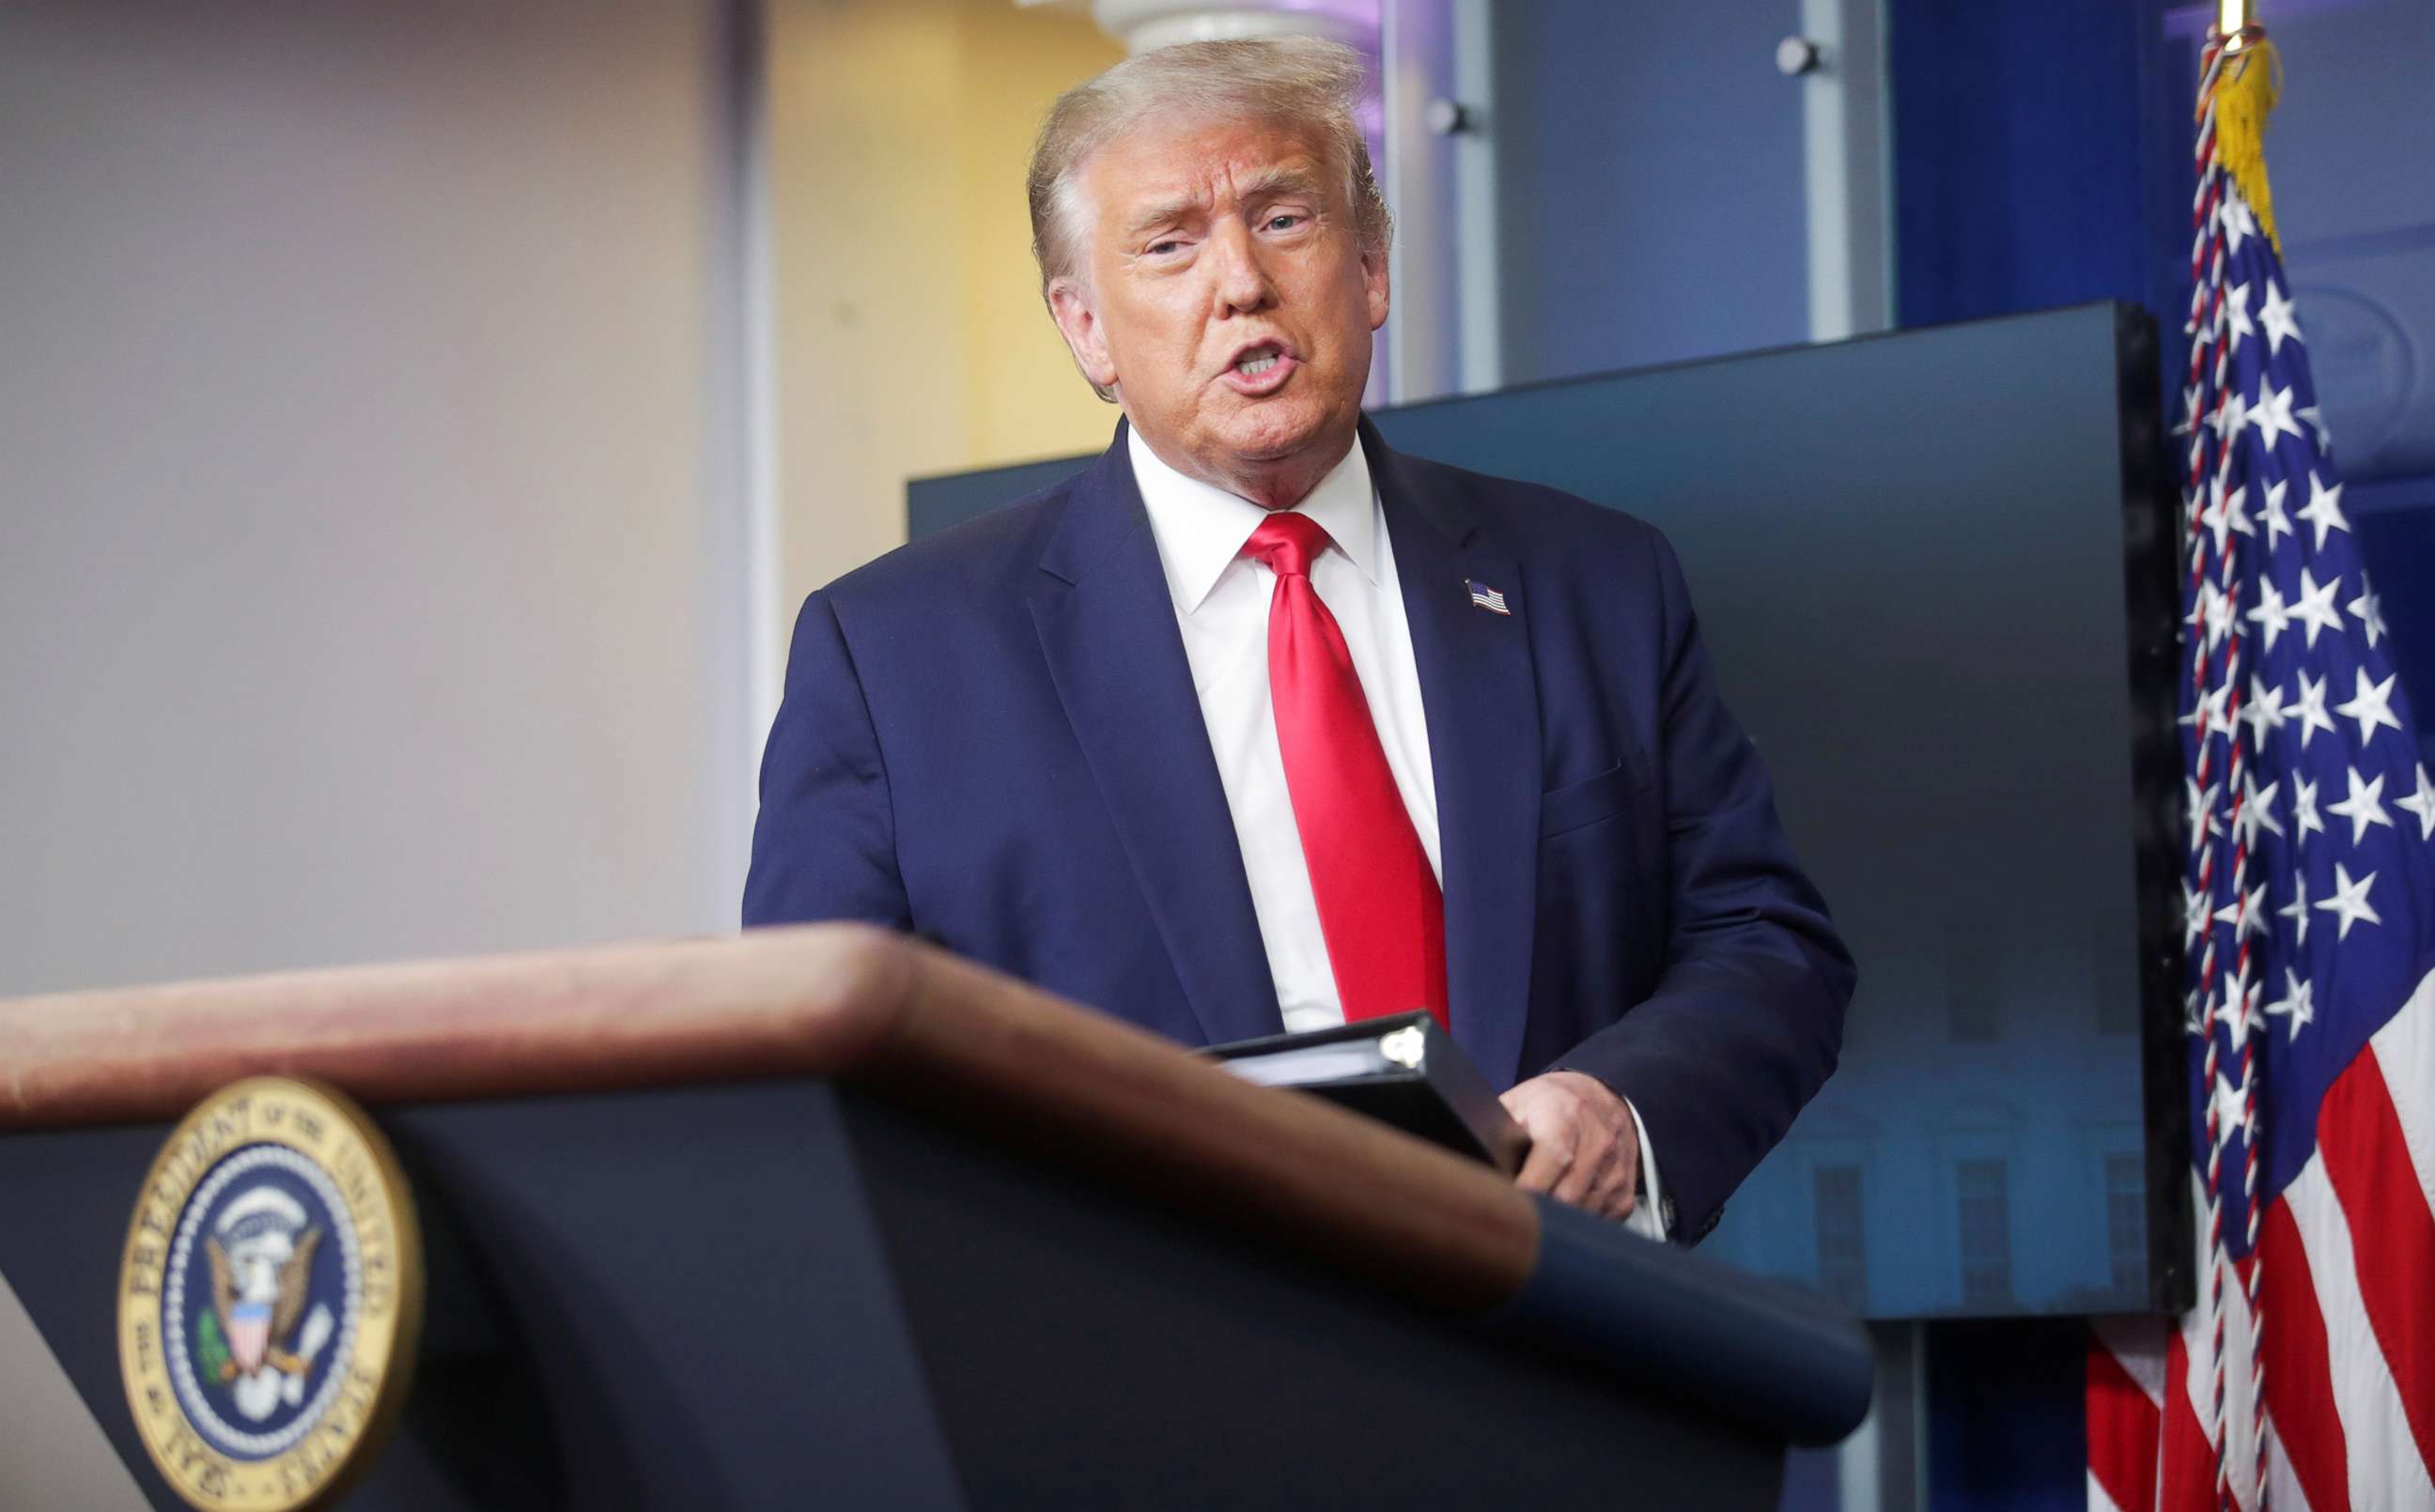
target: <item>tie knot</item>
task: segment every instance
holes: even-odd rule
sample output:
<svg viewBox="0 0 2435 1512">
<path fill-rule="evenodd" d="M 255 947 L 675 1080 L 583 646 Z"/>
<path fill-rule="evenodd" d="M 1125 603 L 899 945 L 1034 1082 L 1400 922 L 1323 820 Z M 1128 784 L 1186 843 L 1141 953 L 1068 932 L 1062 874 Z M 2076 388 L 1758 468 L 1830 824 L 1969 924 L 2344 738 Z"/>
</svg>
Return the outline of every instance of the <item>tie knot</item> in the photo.
<svg viewBox="0 0 2435 1512">
<path fill-rule="evenodd" d="M 1275 511 L 1260 524 L 1247 541 L 1242 554 L 1264 563 L 1280 576 L 1308 576 L 1310 563 L 1332 541 L 1323 526 L 1305 515 L 1289 511 Z"/>
</svg>

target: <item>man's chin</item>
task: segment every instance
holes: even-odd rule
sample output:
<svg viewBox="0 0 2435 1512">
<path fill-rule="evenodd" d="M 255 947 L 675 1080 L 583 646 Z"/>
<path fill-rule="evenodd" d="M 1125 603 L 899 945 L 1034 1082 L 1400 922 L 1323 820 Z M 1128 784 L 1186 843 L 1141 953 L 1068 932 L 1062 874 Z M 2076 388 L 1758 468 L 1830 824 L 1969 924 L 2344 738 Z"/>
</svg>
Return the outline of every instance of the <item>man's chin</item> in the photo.
<svg viewBox="0 0 2435 1512">
<path fill-rule="evenodd" d="M 1330 423 L 1331 418 L 1322 407 L 1303 404 L 1287 406 L 1271 402 L 1269 405 L 1249 409 L 1220 430 L 1219 438 L 1228 451 L 1246 464 L 1254 466 L 1292 460 L 1338 438 L 1333 433 L 1340 427 Z"/>
</svg>

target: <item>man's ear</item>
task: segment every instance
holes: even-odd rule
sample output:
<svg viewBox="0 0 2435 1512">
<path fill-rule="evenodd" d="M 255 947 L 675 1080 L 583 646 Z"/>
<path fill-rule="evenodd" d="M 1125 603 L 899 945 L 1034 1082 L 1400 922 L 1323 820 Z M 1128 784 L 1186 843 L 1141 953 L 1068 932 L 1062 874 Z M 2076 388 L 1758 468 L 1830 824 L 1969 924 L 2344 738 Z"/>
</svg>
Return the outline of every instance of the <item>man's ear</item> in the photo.
<svg viewBox="0 0 2435 1512">
<path fill-rule="evenodd" d="M 1062 277 L 1051 283 L 1048 292 L 1050 309 L 1078 367 L 1088 380 L 1102 388 L 1113 387 L 1116 381 L 1115 366 L 1106 339 L 1104 327 L 1098 319 L 1087 293 L 1076 279 Z"/>
<path fill-rule="evenodd" d="M 1388 318 L 1390 304 L 1389 256 L 1384 247 L 1363 251 L 1361 260 L 1370 325 L 1373 332 L 1383 327 Z"/>
</svg>

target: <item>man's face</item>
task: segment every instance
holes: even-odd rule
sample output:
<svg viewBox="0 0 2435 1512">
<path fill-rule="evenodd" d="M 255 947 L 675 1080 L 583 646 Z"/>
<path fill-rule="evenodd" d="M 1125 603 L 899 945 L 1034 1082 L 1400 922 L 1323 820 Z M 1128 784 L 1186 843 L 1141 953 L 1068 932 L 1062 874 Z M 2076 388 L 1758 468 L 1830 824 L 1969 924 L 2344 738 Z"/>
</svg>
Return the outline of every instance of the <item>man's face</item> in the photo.
<svg viewBox="0 0 2435 1512">
<path fill-rule="evenodd" d="M 1293 504 L 1350 446 L 1371 359 L 1371 335 L 1388 316 L 1388 285 L 1384 253 L 1364 253 L 1341 173 L 1329 166 L 1315 141 L 1288 128 L 1245 123 L 1136 129 L 1096 153 L 1079 183 L 1088 213 L 1087 280 L 1052 286 L 1052 305 L 1078 360 L 1093 381 L 1115 387 L 1131 423 L 1169 465 L 1271 507 Z"/>
</svg>

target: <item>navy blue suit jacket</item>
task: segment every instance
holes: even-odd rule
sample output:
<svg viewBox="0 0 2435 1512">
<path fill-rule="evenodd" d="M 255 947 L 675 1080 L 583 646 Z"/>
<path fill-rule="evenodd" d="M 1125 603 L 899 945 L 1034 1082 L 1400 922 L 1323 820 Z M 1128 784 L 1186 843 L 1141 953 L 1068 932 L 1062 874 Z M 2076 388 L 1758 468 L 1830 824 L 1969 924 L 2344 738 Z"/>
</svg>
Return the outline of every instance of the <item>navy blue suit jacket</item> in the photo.
<svg viewBox="0 0 2435 1512">
<path fill-rule="evenodd" d="M 1649 1129 L 1681 1239 L 1696 1239 L 1833 1068 L 1855 969 L 1778 825 L 1763 764 L 1720 700 L 1674 554 L 1649 524 L 1568 495 L 1394 454 L 1364 421 L 1361 439 L 1385 508 L 1422 687 L 1440 813 L 1452 1034 L 1497 1086 L 1558 1066 L 1588 1073 L 1632 1100 Z M 1280 1014 L 1224 795 L 1121 426 L 1108 453 L 1079 477 L 878 559 L 809 597 L 795 629 L 785 696 L 765 753 L 745 924 L 853 919 L 898 928 L 1192 1045 L 1282 1032 Z M 1502 590 L 1509 616 L 1474 606 L 1466 578 Z"/>
</svg>

